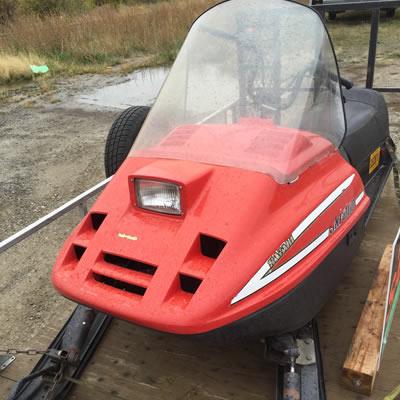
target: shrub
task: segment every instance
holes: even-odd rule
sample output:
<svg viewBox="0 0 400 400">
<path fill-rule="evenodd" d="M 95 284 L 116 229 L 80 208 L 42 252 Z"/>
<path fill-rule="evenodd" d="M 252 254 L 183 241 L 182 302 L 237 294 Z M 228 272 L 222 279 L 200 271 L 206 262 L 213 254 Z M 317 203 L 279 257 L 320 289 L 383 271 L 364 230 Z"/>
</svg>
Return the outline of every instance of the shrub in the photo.
<svg viewBox="0 0 400 400">
<path fill-rule="evenodd" d="M 110 4 L 115 5 L 123 4 L 127 3 L 127 0 L 93 0 L 90 2 L 94 5 L 92 6 L 101 6 L 106 4 Z"/>
<path fill-rule="evenodd" d="M 87 4 L 87 0 L 20 0 L 20 7 L 23 12 L 28 14 L 31 13 L 38 15 L 41 17 L 54 14 L 59 14 L 64 12 L 73 13 L 79 12 L 86 8 Z"/>
<path fill-rule="evenodd" d="M 14 0 L 0 0 L 0 23 L 4 23 L 9 20 L 12 19 L 15 13 L 16 7 L 16 1 Z"/>
</svg>

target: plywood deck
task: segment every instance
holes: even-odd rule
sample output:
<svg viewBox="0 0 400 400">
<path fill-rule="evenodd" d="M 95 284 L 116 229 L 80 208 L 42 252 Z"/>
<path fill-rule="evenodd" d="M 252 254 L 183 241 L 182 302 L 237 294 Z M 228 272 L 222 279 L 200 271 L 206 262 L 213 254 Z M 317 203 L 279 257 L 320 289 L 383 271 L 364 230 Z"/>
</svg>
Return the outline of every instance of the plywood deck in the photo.
<svg viewBox="0 0 400 400">
<path fill-rule="evenodd" d="M 115 319 L 82 376 L 85 384 L 76 386 L 67 400 L 108 400 L 113 398 L 150 400 L 161 399 L 198 400 L 221 399 L 275 399 L 275 367 L 263 361 L 263 344 L 255 342 L 245 342 L 228 346 L 212 346 L 185 339 L 155 332 Z M 336 294 L 318 316 L 320 336 L 325 373 L 327 393 L 330 400 L 363 399 L 380 400 L 400 383 L 400 375 L 398 365 L 400 358 L 400 306 L 396 313 L 380 370 L 377 377 L 373 394 L 368 397 L 348 391 L 341 383 L 342 366 L 372 281 L 386 244 L 391 243 L 400 224 L 400 211 L 397 205 L 392 182 L 390 178 L 369 225 L 367 234 L 362 244 L 359 255 L 355 258 L 344 280 L 336 290 Z M 0 375 L 0 398 L 6 398 L 12 383 L 27 374 L 38 357 L 19 356 L 15 362 Z M 37 340 L 37 346 L 46 347 L 61 326 L 61 315 Z"/>
</svg>

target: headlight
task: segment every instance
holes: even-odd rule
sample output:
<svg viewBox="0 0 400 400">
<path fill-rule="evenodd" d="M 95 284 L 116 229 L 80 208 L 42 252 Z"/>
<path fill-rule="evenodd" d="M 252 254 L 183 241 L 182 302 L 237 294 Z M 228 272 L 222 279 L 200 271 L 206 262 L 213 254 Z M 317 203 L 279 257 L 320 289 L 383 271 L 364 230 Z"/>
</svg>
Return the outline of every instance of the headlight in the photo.
<svg viewBox="0 0 400 400">
<path fill-rule="evenodd" d="M 180 187 L 176 184 L 152 180 L 136 178 L 135 181 L 135 190 L 137 203 L 138 207 L 149 210 L 174 215 L 182 215 L 180 195 Z"/>
</svg>

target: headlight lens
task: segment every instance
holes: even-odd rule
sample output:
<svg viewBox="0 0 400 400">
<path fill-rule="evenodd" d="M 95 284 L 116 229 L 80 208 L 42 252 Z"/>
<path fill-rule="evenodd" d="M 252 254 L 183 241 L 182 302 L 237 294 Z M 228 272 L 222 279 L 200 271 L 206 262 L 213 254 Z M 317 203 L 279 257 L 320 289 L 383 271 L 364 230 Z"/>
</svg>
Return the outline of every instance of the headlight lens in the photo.
<svg viewBox="0 0 400 400">
<path fill-rule="evenodd" d="M 149 210 L 174 215 L 182 215 L 180 195 L 180 188 L 178 185 L 171 183 L 145 179 L 135 178 L 135 190 L 137 203 L 138 207 Z"/>
</svg>

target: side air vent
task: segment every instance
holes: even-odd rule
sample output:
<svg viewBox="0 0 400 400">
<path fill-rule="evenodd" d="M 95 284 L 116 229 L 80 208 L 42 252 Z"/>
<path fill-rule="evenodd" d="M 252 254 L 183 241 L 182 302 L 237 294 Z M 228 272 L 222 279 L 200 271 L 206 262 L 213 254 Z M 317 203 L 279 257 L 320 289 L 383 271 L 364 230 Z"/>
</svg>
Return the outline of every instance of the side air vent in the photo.
<svg viewBox="0 0 400 400">
<path fill-rule="evenodd" d="M 134 294 L 141 296 L 142 296 L 146 293 L 146 288 L 136 285 L 130 284 L 126 282 L 124 282 L 108 277 L 104 276 L 100 274 L 94 273 L 93 278 L 97 281 L 108 286 L 114 287 L 114 288 Z"/>
<path fill-rule="evenodd" d="M 73 245 L 75 253 L 77 259 L 80 260 L 86 250 L 86 248 L 78 245 Z"/>
<path fill-rule="evenodd" d="M 91 220 L 93 229 L 97 231 L 103 222 L 107 215 L 108 214 L 97 213 L 93 213 L 89 216 L 91 216 Z"/>
<path fill-rule="evenodd" d="M 110 264 L 116 265 L 120 267 L 135 271 L 144 273 L 150 275 L 154 275 L 156 271 L 156 267 L 152 265 L 147 264 L 134 260 L 114 255 L 110 254 L 104 253 L 104 261 Z"/>
<path fill-rule="evenodd" d="M 79 231 L 77 236 L 77 240 L 82 241 L 91 241 L 102 224 L 106 218 L 107 214 L 103 213 L 91 213 L 85 217 L 84 221 Z"/>
<path fill-rule="evenodd" d="M 81 259 L 86 250 L 86 247 L 80 245 L 74 244 L 72 244 L 69 248 L 63 260 L 61 266 L 65 269 L 73 270 L 78 264 L 80 259 Z"/>
<path fill-rule="evenodd" d="M 202 281 L 202 280 L 187 275 L 181 274 L 179 274 L 180 280 L 181 289 L 185 292 L 188 293 L 193 294 L 196 292 Z"/>
<path fill-rule="evenodd" d="M 205 256 L 215 259 L 217 259 L 220 254 L 227 243 L 223 241 L 213 237 L 202 234 L 200 234 L 200 241 L 201 253 Z"/>
</svg>

